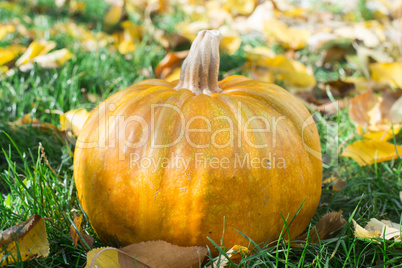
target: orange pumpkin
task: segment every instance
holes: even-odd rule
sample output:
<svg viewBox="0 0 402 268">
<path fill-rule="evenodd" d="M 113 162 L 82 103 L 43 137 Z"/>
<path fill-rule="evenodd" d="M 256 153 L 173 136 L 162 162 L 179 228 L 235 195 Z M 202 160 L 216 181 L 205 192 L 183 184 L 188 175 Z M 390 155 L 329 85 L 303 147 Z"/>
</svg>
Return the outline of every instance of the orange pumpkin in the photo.
<svg viewBox="0 0 402 268">
<path fill-rule="evenodd" d="M 309 112 L 299 100 L 282 88 L 275 85 L 251 80 L 241 76 L 232 76 L 218 82 L 220 33 L 216 31 L 202 31 L 196 38 L 184 63 L 178 84 L 155 79 L 143 81 L 117 93 L 104 101 L 94 110 L 82 129 L 77 141 L 74 158 L 74 171 L 79 200 L 96 232 L 104 242 L 113 244 L 117 241 L 121 245 L 150 240 L 162 240 L 182 246 L 210 245 L 207 236 L 219 244 L 224 231 L 223 245 L 230 247 L 236 244 L 248 245 L 248 241 L 236 230 L 240 231 L 258 243 L 276 239 L 282 231 L 284 224 L 282 216 L 290 223 L 302 204 L 302 208 L 290 226 L 291 238 L 299 235 L 309 223 L 317 207 L 321 193 L 322 167 L 320 156 L 320 142 L 316 127 Z"/>
</svg>

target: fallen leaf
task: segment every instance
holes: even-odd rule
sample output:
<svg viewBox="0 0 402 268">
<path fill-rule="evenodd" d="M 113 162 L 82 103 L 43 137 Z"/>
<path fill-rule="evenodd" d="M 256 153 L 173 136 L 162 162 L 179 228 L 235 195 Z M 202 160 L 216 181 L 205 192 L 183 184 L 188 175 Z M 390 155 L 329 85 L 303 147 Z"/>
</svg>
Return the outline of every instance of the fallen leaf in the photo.
<svg viewBox="0 0 402 268">
<path fill-rule="evenodd" d="M 35 57 L 39 56 L 44 55 L 54 48 L 56 45 L 56 43 L 52 41 L 33 41 L 29 46 L 25 52 L 16 62 L 16 66 L 20 66 L 27 63 L 31 63 Z"/>
<path fill-rule="evenodd" d="M 164 241 L 149 241 L 134 244 L 118 249 L 110 247 L 94 249 L 87 253 L 87 267 L 107 268 L 112 267 L 120 268 L 137 267 L 162 268 L 164 267 L 169 268 L 198 267 L 208 252 L 206 248 L 202 247 L 182 247 L 174 245 Z"/>
<path fill-rule="evenodd" d="M 354 233 L 357 238 L 361 238 L 372 239 L 378 238 L 388 240 L 394 239 L 396 241 L 401 242 L 401 225 L 390 221 L 384 220 L 380 221 L 374 218 L 371 218 L 367 225 L 363 228 L 359 225 L 353 220 L 355 231 Z"/>
<path fill-rule="evenodd" d="M 15 31 L 15 26 L 13 25 L 7 24 L 9 25 L 0 25 L 0 40 L 2 40 L 7 34 L 12 33 Z"/>
<path fill-rule="evenodd" d="M 358 224 L 357 224 L 355 220 L 352 220 L 355 228 L 354 233 L 355 237 L 360 238 L 369 238 L 367 239 L 374 238 L 378 238 L 380 235 L 381 230 L 370 231 L 362 227 Z"/>
<path fill-rule="evenodd" d="M 336 236 L 340 232 L 342 227 L 348 222 L 342 217 L 342 211 L 337 212 L 331 212 L 324 215 L 319 221 L 316 226 L 311 229 L 309 233 L 310 234 L 309 241 L 311 243 L 317 243 L 321 240 L 329 239 Z M 308 233 L 302 235 L 295 238 L 295 240 L 306 240 Z"/>
<path fill-rule="evenodd" d="M 258 0 L 223 0 L 223 8 L 224 8 L 230 12 L 234 16 L 239 14 L 244 15 L 248 15 L 252 13 L 256 7 L 258 2 Z"/>
<path fill-rule="evenodd" d="M 363 134 L 363 138 L 386 141 L 393 138 L 393 136 L 398 134 L 400 126 L 398 122 L 399 105 L 402 104 L 397 103 L 395 97 L 387 91 L 382 92 L 382 96 L 375 96 L 371 90 L 369 90 L 353 98 L 349 102 L 349 117 L 358 124 L 357 129 L 358 133 Z"/>
<path fill-rule="evenodd" d="M 374 140 L 381 141 L 387 141 L 393 139 L 394 136 L 398 135 L 401 125 L 399 124 L 394 124 L 393 126 L 385 124 L 381 124 L 383 125 L 379 125 L 372 127 L 368 126 L 365 130 L 365 132 L 361 126 L 357 126 L 356 128 L 358 133 L 363 136 L 364 139 Z"/>
<path fill-rule="evenodd" d="M 164 79 L 170 74 L 172 73 L 174 69 L 175 69 L 182 64 L 183 60 L 187 57 L 189 50 L 184 50 L 186 51 L 174 52 L 168 52 L 166 56 L 162 59 L 155 69 L 155 75 L 157 78 Z"/>
<path fill-rule="evenodd" d="M 370 165 L 370 164 L 383 162 L 388 161 L 399 158 L 402 154 L 402 146 L 396 145 L 385 141 L 371 140 L 361 140 L 352 143 L 346 147 L 343 151 L 340 156 L 353 158 L 360 166 Z"/>
<path fill-rule="evenodd" d="M 369 68 L 371 72 L 372 78 L 372 79 L 379 82 L 386 82 L 388 83 L 394 87 L 398 88 L 402 88 L 402 63 L 400 62 L 387 62 L 385 63 L 374 63 L 369 65 Z"/>
<path fill-rule="evenodd" d="M 113 29 L 120 21 L 122 17 L 123 11 L 123 3 L 120 4 L 122 5 L 113 5 L 110 7 L 109 8 L 105 15 L 103 19 L 103 26 L 106 31 L 109 31 Z"/>
<path fill-rule="evenodd" d="M 348 184 L 345 181 L 340 179 L 336 177 L 331 177 L 326 179 L 322 182 L 325 184 L 331 184 L 331 189 L 336 192 L 338 192 L 344 188 Z"/>
<path fill-rule="evenodd" d="M 118 45 L 118 49 L 121 54 L 125 54 L 133 52 L 137 47 L 137 43 L 139 42 L 142 37 L 143 26 L 138 25 L 134 24 L 130 21 L 129 22 L 128 20 L 121 23 L 121 27 L 123 28 L 123 32 L 120 38 L 119 44 Z"/>
<path fill-rule="evenodd" d="M 42 122 L 35 118 L 32 118 L 30 113 L 26 114 L 22 117 L 16 120 L 15 122 L 11 123 L 11 125 L 16 126 L 30 125 L 31 127 L 44 130 L 48 130 L 57 131 L 57 129 L 53 124 L 47 123 Z"/>
<path fill-rule="evenodd" d="M 77 247 L 77 244 L 79 240 L 80 242 L 85 249 L 90 250 L 92 247 L 94 242 L 94 238 L 84 233 L 82 229 L 82 225 L 83 215 L 80 215 L 73 218 L 74 226 L 73 223 L 70 227 L 70 237 L 72 238 L 74 246 Z M 82 240 L 80 236 L 77 232 L 78 231 L 79 232 L 85 241 L 85 244 Z M 89 248 L 87 246 L 88 244 Z"/>
<path fill-rule="evenodd" d="M 230 263 L 231 260 L 231 262 L 238 264 L 242 259 L 244 257 L 250 254 L 250 252 L 247 247 L 244 247 L 239 245 L 235 245 L 229 250 L 226 253 L 230 260 L 227 259 L 226 256 L 222 255 L 210 266 L 207 267 L 210 268 L 222 268 L 227 267 Z"/>
<path fill-rule="evenodd" d="M 354 83 L 349 82 L 338 79 L 339 80 L 329 81 L 327 82 L 323 85 L 328 86 L 328 87 L 334 97 L 342 97 L 342 98 L 355 91 L 355 87 Z"/>
<path fill-rule="evenodd" d="M 69 3 L 69 13 L 71 14 L 75 14 L 84 13 L 84 12 L 86 8 L 86 3 L 84 2 L 79 1 L 75 0 L 70 0 Z"/>
<path fill-rule="evenodd" d="M 381 121 L 381 114 L 380 105 L 381 103 L 379 98 L 375 96 L 371 90 L 365 92 L 356 96 L 349 101 L 349 116 L 351 120 L 362 126 L 372 125 L 376 125 L 377 123 Z"/>
<path fill-rule="evenodd" d="M 67 131 L 71 130 L 75 136 L 78 136 L 80 131 L 90 114 L 86 109 L 82 108 L 81 109 L 77 109 L 71 110 L 61 115 L 60 116 L 60 123 L 61 125 L 60 130 L 63 131 Z"/>
<path fill-rule="evenodd" d="M 306 46 L 308 40 L 311 34 L 307 29 L 289 27 L 283 22 L 275 19 L 271 19 L 264 22 L 264 32 L 267 36 L 268 40 L 271 40 L 275 42 L 279 43 L 287 49 L 296 49 L 294 50 L 300 49 Z"/>
<path fill-rule="evenodd" d="M 73 54 L 67 49 L 65 48 L 63 49 L 57 50 L 47 54 L 35 57 L 33 60 L 34 62 L 38 63 L 38 65 L 44 68 L 57 68 L 65 64 L 65 62 L 72 58 Z"/>
<path fill-rule="evenodd" d="M 180 79 L 180 75 L 181 69 L 182 68 L 178 67 L 174 69 L 171 74 L 168 75 L 165 79 L 166 81 L 171 82 L 176 81 Z"/>
<path fill-rule="evenodd" d="M 0 266 L 4 266 L 8 264 L 11 264 L 18 260 L 25 261 L 31 260 L 35 258 L 47 257 L 49 253 L 49 243 L 47 237 L 45 223 L 43 219 L 38 215 L 34 215 L 29 220 L 0 232 L 0 246 L 2 249 L 0 252 Z"/>
<path fill-rule="evenodd" d="M 290 59 L 283 55 L 279 55 L 272 58 L 260 58 L 256 61 L 250 61 L 245 65 L 246 71 L 247 69 L 256 68 L 265 69 L 273 74 L 278 81 L 283 81 L 285 86 L 288 90 L 298 92 L 305 91 L 309 90 L 316 85 L 316 80 L 314 76 L 310 72 L 306 66 L 299 62 L 295 60 Z"/>
<path fill-rule="evenodd" d="M 11 46 L 3 48 L 0 48 L 0 65 L 6 64 L 7 63 L 15 59 L 18 55 L 18 54 L 22 53 L 27 49 L 23 46 L 19 45 L 11 45 Z"/>
<path fill-rule="evenodd" d="M 318 106 L 314 108 L 315 111 L 319 111 L 322 114 L 326 114 L 324 115 L 331 116 L 336 114 L 341 110 L 343 110 L 346 106 L 346 101 L 344 100 L 337 100 L 333 102 L 328 99 L 329 102 Z"/>
</svg>

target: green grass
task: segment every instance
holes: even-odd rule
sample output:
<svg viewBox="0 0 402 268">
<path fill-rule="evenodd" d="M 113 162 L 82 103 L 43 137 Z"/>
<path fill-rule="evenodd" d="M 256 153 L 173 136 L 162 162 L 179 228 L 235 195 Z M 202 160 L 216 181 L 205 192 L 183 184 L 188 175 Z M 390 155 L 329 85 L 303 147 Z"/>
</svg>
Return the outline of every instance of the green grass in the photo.
<svg viewBox="0 0 402 268">
<path fill-rule="evenodd" d="M 150 36 L 145 38 L 129 60 L 114 50 L 104 48 L 91 52 L 83 51 L 76 40 L 60 33 L 50 38 L 58 43 L 58 48 L 67 47 L 75 56 L 59 69 L 46 70 L 37 66 L 32 70 L 25 73 L 17 70 L 11 77 L 1 77 L 0 83 L 0 229 L 4 229 L 25 220 L 34 213 L 50 219 L 46 223 L 51 249 L 50 255 L 46 258 L 10 265 L 10 267 L 82 267 L 86 262 L 86 251 L 80 244 L 75 249 L 69 234 L 74 212 L 82 213 L 76 194 L 72 169 L 73 145 L 66 142 L 49 130 L 41 130 L 28 126 L 15 126 L 11 123 L 28 113 L 41 121 L 59 126 L 59 116 L 50 111 L 66 111 L 80 107 L 93 108 L 97 103 L 89 102 L 88 93 L 99 95 L 99 101 L 136 82 L 152 77 L 153 69 L 165 54 L 161 46 L 153 41 Z M 402 244 L 391 241 L 367 241 L 354 238 L 352 218 L 363 225 L 373 217 L 400 222 L 402 206 L 399 193 L 402 189 L 402 159 L 361 167 L 352 160 L 333 156 L 332 161 L 324 164 L 324 179 L 333 176 L 346 180 L 347 186 L 339 192 L 332 191 L 330 184 L 324 186 L 320 203 L 311 223 L 310 228 L 327 212 L 342 210 L 347 223 L 338 236 L 314 244 L 307 241 L 292 245 L 281 239 L 275 245 L 257 245 L 250 241 L 254 248 L 252 254 L 244 257 L 238 265 L 232 263 L 230 267 L 389 267 L 402 266 Z M 0 24 L 18 18 L 28 28 L 36 29 L 39 25 L 45 33 L 58 22 L 69 20 L 67 9 L 55 9 L 52 1 L 41 1 L 43 9 L 39 10 L 17 4 L 11 9 L 0 8 Z M 355 132 L 354 123 L 349 119 L 347 109 L 329 118 L 316 114 L 317 123 L 324 152 L 327 144 L 340 145 Z M 103 4 L 96 5 L 94 1 L 87 1 L 86 14 L 74 15 L 73 19 L 96 32 L 100 30 L 104 8 Z M 339 78 L 339 68 L 350 69 L 346 62 L 334 63 L 329 69 L 315 67 L 314 72 L 320 82 Z M 233 57 L 223 56 L 220 76 L 244 63 L 244 52 L 240 49 Z M 170 32 L 174 31 L 173 25 L 183 17 L 170 18 L 166 15 L 155 18 L 156 25 Z M 0 46 L 4 47 L 14 42 L 28 45 L 31 41 L 28 37 L 13 34 L 0 42 Z M 261 45 L 261 40 L 246 35 L 242 44 Z M 43 146 L 50 168 L 41 153 L 39 142 Z M 96 237 L 91 227 L 87 223 L 84 229 Z M 315 60 L 314 55 L 309 55 L 308 65 Z M 96 238 L 95 247 L 105 246 Z M 33 19 L 33 23 L 23 20 L 26 15 Z M 222 254 L 227 250 L 215 244 Z M 395 141 L 400 144 L 402 139 L 400 134 Z M 308 51 L 302 51 L 300 57 L 308 55 Z"/>
</svg>

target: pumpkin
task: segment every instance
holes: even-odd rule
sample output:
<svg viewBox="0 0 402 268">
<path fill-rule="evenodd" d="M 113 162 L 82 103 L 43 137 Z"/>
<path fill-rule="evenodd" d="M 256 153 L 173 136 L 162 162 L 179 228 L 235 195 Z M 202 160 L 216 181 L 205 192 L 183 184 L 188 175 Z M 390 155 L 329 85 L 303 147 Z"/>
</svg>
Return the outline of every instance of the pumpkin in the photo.
<svg viewBox="0 0 402 268">
<path fill-rule="evenodd" d="M 105 243 L 122 245 L 151 240 L 162 240 L 181 246 L 212 246 L 208 238 L 219 244 L 229 247 L 238 244 L 248 246 L 249 242 L 239 231 L 245 234 L 257 243 L 276 239 L 284 229 L 284 219 L 289 225 L 290 237 L 298 236 L 308 225 L 317 207 L 321 193 L 322 169 L 320 142 L 316 127 L 309 112 L 298 99 L 279 86 L 263 82 L 254 81 L 242 76 L 231 76 L 218 82 L 220 33 L 216 31 L 203 31 L 198 34 L 183 65 L 179 81 L 172 83 L 156 79 L 142 81 L 116 93 L 104 101 L 93 111 L 79 134 L 74 155 L 74 174 L 79 200 L 95 231 Z"/>
</svg>

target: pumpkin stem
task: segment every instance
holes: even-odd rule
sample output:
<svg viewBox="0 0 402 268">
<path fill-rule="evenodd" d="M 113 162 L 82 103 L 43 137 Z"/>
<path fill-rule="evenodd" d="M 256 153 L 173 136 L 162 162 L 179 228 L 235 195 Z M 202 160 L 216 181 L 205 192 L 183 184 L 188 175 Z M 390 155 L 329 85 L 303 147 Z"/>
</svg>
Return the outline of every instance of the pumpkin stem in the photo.
<svg viewBox="0 0 402 268">
<path fill-rule="evenodd" d="M 190 49 L 189 53 L 182 66 L 179 82 L 175 89 L 187 88 L 197 95 L 200 94 L 210 94 L 222 92 L 222 91 L 218 86 L 219 60 L 220 62 L 219 53 L 219 45 L 222 39 L 222 36 L 218 30 L 204 30 L 199 32 Z"/>
</svg>

